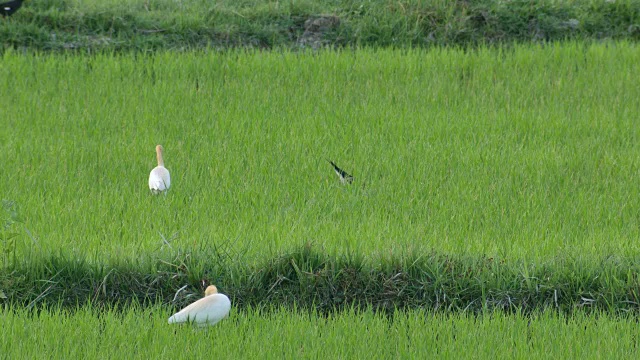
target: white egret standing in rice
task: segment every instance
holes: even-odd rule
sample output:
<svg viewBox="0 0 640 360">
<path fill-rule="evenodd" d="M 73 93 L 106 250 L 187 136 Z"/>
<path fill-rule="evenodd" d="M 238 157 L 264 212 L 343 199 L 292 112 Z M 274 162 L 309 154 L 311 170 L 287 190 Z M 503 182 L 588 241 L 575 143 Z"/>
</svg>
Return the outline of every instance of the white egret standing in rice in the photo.
<svg viewBox="0 0 640 360">
<path fill-rule="evenodd" d="M 206 325 L 213 325 L 228 316 L 231 307 L 231 303 L 229 299 L 226 295 L 218 293 L 216 286 L 210 284 L 205 291 L 205 297 L 193 303 L 171 316 L 168 320 L 168 324 L 176 323 L 191 322 L 201 326 Z"/>
<path fill-rule="evenodd" d="M 153 169 L 150 174 L 149 179 L 149 188 L 153 194 L 158 194 L 163 192 L 169 189 L 170 185 L 170 175 L 168 170 L 164 167 L 163 154 L 163 147 L 160 145 L 156 145 L 156 153 L 158 166 Z"/>
</svg>

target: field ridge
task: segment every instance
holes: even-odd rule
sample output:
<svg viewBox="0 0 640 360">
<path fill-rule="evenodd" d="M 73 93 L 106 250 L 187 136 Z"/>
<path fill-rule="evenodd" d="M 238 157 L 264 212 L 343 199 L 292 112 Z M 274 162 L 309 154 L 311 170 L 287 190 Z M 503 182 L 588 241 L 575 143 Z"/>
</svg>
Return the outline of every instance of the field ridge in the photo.
<svg viewBox="0 0 640 360">
<path fill-rule="evenodd" d="M 97 307 L 132 304 L 182 306 L 198 298 L 207 284 L 215 283 L 228 294 L 237 308 L 282 306 L 324 312 L 354 308 L 367 309 L 392 313 L 396 310 L 421 308 L 449 312 L 476 312 L 490 310 L 527 313 L 550 309 L 569 314 L 577 310 L 605 312 L 617 314 L 638 310 L 638 295 L 640 266 L 632 259 L 609 257 L 597 263 L 568 258 L 558 258 L 543 264 L 510 263 L 495 258 L 450 256 L 436 253 L 414 254 L 392 257 L 376 262 L 366 260 L 361 256 L 330 256 L 309 244 L 299 249 L 254 265 L 246 265 L 222 251 L 200 254 L 179 252 L 163 257 L 147 257 L 139 263 L 99 263 L 62 256 L 52 256 L 6 268 L 0 274 L 0 288 L 4 295 L 3 302 L 29 308 L 45 305 L 57 305 L 72 308 L 89 303 Z"/>
<path fill-rule="evenodd" d="M 133 3 L 123 0 L 113 0 L 104 2 L 60 0 L 28 1 L 13 17 L 0 21 L 0 48 L 25 48 L 48 51 L 89 50 L 142 50 L 246 47 L 251 48 L 302 48 L 367 46 L 376 47 L 428 47 L 437 45 L 471 46 L 475 45 L 535 41 L 622 39 L 637 41 L 640 37 L 640 0 L 616 1 L 500 1 L 490 0 L 437 2 L 340 0 L 332 2 L 294 1 L 285 3 L 256 0 L 246 2 L 224 1 L 215 2 L 162 0 Z"/>
</svg>

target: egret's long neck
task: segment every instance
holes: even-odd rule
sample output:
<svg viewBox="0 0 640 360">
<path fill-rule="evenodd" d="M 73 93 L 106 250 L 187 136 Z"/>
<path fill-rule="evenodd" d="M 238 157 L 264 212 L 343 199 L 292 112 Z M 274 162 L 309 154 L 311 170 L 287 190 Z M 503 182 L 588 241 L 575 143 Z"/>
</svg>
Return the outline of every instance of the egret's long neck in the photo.
<svg viewBox="0 0 640 360">
<path fill-rule="evenodd" d="M 157 156 L 157 160 L 158 166 L 160 166 L 164 167 L 164 163 L 162 154 L 162 150 L 161 148 L 157 148 L 156 150 Z"/>
</svg>

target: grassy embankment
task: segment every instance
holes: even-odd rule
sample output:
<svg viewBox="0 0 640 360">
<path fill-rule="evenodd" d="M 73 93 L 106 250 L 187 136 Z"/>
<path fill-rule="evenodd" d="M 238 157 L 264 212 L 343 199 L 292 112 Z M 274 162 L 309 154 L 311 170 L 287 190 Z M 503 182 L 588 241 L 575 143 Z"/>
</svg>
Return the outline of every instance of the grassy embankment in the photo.
<svg viewBox="0 0 640 360">
<path fill-rule="evenodd" d="M 45 50 L 64 50 L 75 49 L 142 50 L 244 47 L 261 48 L 327 45 L 338 46 L 376 46 L 427 47 L 435 45 L 468 45 L 573 39 L 593 40 L 602 39 L 640 39 L 640 0 L 530 1 L 526 0 L 504 1 L 487 0 L 471 1 L 397 1 L 378 0 L 294 1 L 285 2 L 258 0 L 241 1 L 229 0 L 211 2 L 206 0 L 181 1 L 167 0 L 138 1 L 122 0 L 27 0 L 22 9 L 9 19 L 0 20 L 0 49 L 9 47 Z M 338 26 L 305 27 L 305 21 L 329 14 L 340 20 Z"/>
<path fill-rule="evenodd" d="M 574 43 L 477 50 L 377 51 L 302 53 L 162 53 L 151 56 L 29 56 L 7 51 L 0 66 L 0 107 L 3 111 L 0 132 L 0 192 L 7 210 L 2 231 L 1 301 L 27 305 L 129 302 L 161 302 L 181 305 L 191 300 L 183 295 L 199 292 L 202 280 L 219 284 L 238 306 L 280 303 L 318 306 L 323 310 L 363 303 L 386 309 L 421 306 L 454 310 L 559 308 L 566 311 L 595 308 L 616 313 L 638 307 L 640 212 L 638 177 L 640 89 L 637 85 L 639 47 L 622 42 L 593 45 Z M 174 184 L 167 196 L 151 197 L 145 181 L 154 164 L 156 142 L 164 145 Z M 342 187 L 325 159 L 332 159 L 356 176 L 354 185 Z M 173 303 L 174 291 L 186 284 L 192 285 Z"/>
</svg>

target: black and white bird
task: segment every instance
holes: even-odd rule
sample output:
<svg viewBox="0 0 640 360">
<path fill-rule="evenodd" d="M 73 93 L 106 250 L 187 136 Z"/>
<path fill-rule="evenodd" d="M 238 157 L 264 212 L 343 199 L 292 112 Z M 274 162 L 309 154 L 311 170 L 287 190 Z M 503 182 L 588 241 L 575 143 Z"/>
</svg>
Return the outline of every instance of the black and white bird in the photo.
<svg viewBox="0 0 640 360">
<path fill-rule="evenodd" d="M 336 173 L 340 179 L 341 183 L 346 184 L 346 183 L 351 184 L 353 181 L 353 176 L 349 174 L 345 171 L 338 167 L 333 161 L 329 160 L 327 160 L 333 167 Z"/>
<path fill-rule="evenodd" d="M 0 15 L 5 16 L 10 16 L 14 13 L 22 6 L 23 0 L 14 0 L 0 4 Z"/>
</svg>

